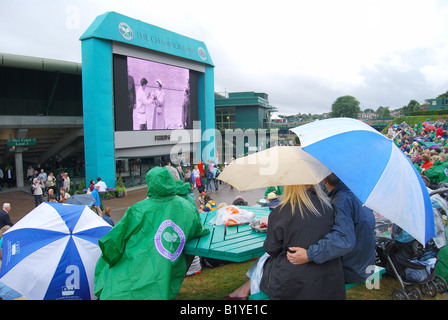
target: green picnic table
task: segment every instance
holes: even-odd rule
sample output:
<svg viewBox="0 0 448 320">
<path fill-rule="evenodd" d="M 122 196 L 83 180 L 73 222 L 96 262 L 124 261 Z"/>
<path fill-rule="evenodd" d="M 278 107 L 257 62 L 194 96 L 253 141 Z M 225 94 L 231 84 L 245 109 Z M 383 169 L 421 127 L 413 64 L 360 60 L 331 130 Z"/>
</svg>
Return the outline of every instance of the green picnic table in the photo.
<svg viewBox="0 0 448 320">
<path fill-rule="evenodd" d="M 227 227 L 223 225 L 217 225 L 210 222 L 215 216 L 218 210 L 214 211 L 199 213 L 205 227 L 211 231 L 208 235 L 198 238 L 193 239 L 186 243 L 184 250 L 185 254 L 210 258 L 219 259 L 236 262 L 241 262 L 262 256 L 265 252 L 263 244 L 266 237 L 266 233 L 254 231 L 248 224 Z M 270 209 L 266 207 L 250 206 L 236 206 L 239 208 L 255 213 L 255 221 L 261 219 L 261 217 L 269 215 Z"/>
</svg>

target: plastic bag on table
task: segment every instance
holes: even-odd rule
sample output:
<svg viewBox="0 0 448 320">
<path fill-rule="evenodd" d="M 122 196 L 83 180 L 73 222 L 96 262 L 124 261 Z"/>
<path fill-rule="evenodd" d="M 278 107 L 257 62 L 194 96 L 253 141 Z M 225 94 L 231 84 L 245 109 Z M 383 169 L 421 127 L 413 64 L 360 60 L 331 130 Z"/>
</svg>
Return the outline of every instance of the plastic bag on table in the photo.
<svg viewBox="0 0 448 320">
<path fill-rule="evenodd" d="M 211 221 L 210 219 L 210 224 L 232 226 L 251 223 L 255 217 L 255 213 L 250 211 L 245 210 L 232 205 L 217 209 L 216 215 Z"/>
</svg>

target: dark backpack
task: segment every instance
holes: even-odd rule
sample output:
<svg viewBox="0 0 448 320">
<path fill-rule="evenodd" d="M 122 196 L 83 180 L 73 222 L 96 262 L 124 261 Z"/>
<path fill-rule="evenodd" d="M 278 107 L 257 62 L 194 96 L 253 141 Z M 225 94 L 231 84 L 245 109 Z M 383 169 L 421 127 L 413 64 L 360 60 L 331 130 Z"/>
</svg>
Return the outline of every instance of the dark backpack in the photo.
<svg viewBox="0 0 448 320">
<path fill-rule="evenodd" d="M 210 171 L 209 170 L 206 174 L 206 176 L 209 181 L 213 179 L 213 173 Z"/>
</svg>

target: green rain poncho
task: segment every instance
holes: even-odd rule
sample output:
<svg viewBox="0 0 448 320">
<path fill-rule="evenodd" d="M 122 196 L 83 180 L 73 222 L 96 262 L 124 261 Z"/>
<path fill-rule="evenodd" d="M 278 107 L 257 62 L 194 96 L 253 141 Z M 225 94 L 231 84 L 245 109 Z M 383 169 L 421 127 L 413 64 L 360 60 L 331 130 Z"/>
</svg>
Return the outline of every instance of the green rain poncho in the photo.
<svg viewBox="0 0 448 320">
<path fill-rule="evenodd" d="M 99 240 L 99 244 L 102 254 L 97 264 L 95 272 L 95 295 L 102 300 L 109 299 L 119 300 L 172 299 L 176 296 L 180 288 L 191 261 L 182 253 L 185 243 L 192 238 L 205 235 L 210 231 L 203 227 L 197 210 L 193 202 L 187 200 L 186 189 L 181 183 L 176 183 L 171 173 L 167 168 L 156 167 L 147 172 L 146 178 L 148 198 L 135 204 L 128 209 L 123 217 L 110 232 Z"/>
<path fill-rule="evenodd" d="M 433 166 L 432 166 L 426 170 L 425 170 L 423 174 L 428 177 L 432 184 L 438 184 L 441 182 L 448 182 L 448 175 L 447 177 L 448 169 L 448 162 L 446 161 L 442 162 L 438 161 L 436 161 Z"/>
</svg>

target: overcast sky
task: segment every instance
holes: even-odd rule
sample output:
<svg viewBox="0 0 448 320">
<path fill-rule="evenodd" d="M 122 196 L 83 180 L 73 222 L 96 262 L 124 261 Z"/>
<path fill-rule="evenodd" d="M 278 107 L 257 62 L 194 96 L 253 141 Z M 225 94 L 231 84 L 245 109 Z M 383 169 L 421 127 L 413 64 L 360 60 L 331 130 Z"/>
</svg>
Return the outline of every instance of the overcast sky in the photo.
<svg viewBox="0 0 448 320">
<path fill-rule="evenodd" d="M 238 0 L 217 1 L 175 0 L 165 1 L 141 0 L 73 1 L 59 0 L 0 0 L 0 52 L 77 62 L 81 62 L 81 48 L 80 37 L 97 16 L 107 11 L 113 11 L 204 42 L 215 65 L 215 92 L 255 91 L 268 93 L 270 104 L 278 108 L 280 114 L 310 113 L 315 114 L 330 112 L 332 103 L 340 96 L 352 95 L 360 101 L 361 109 L 389 106 L 392 110 L 408 104 L 413 98 L 420 103 L 448 91 L 448 1 L 444 0 L 296 0 L 292 1 Z"/>
</svg>

